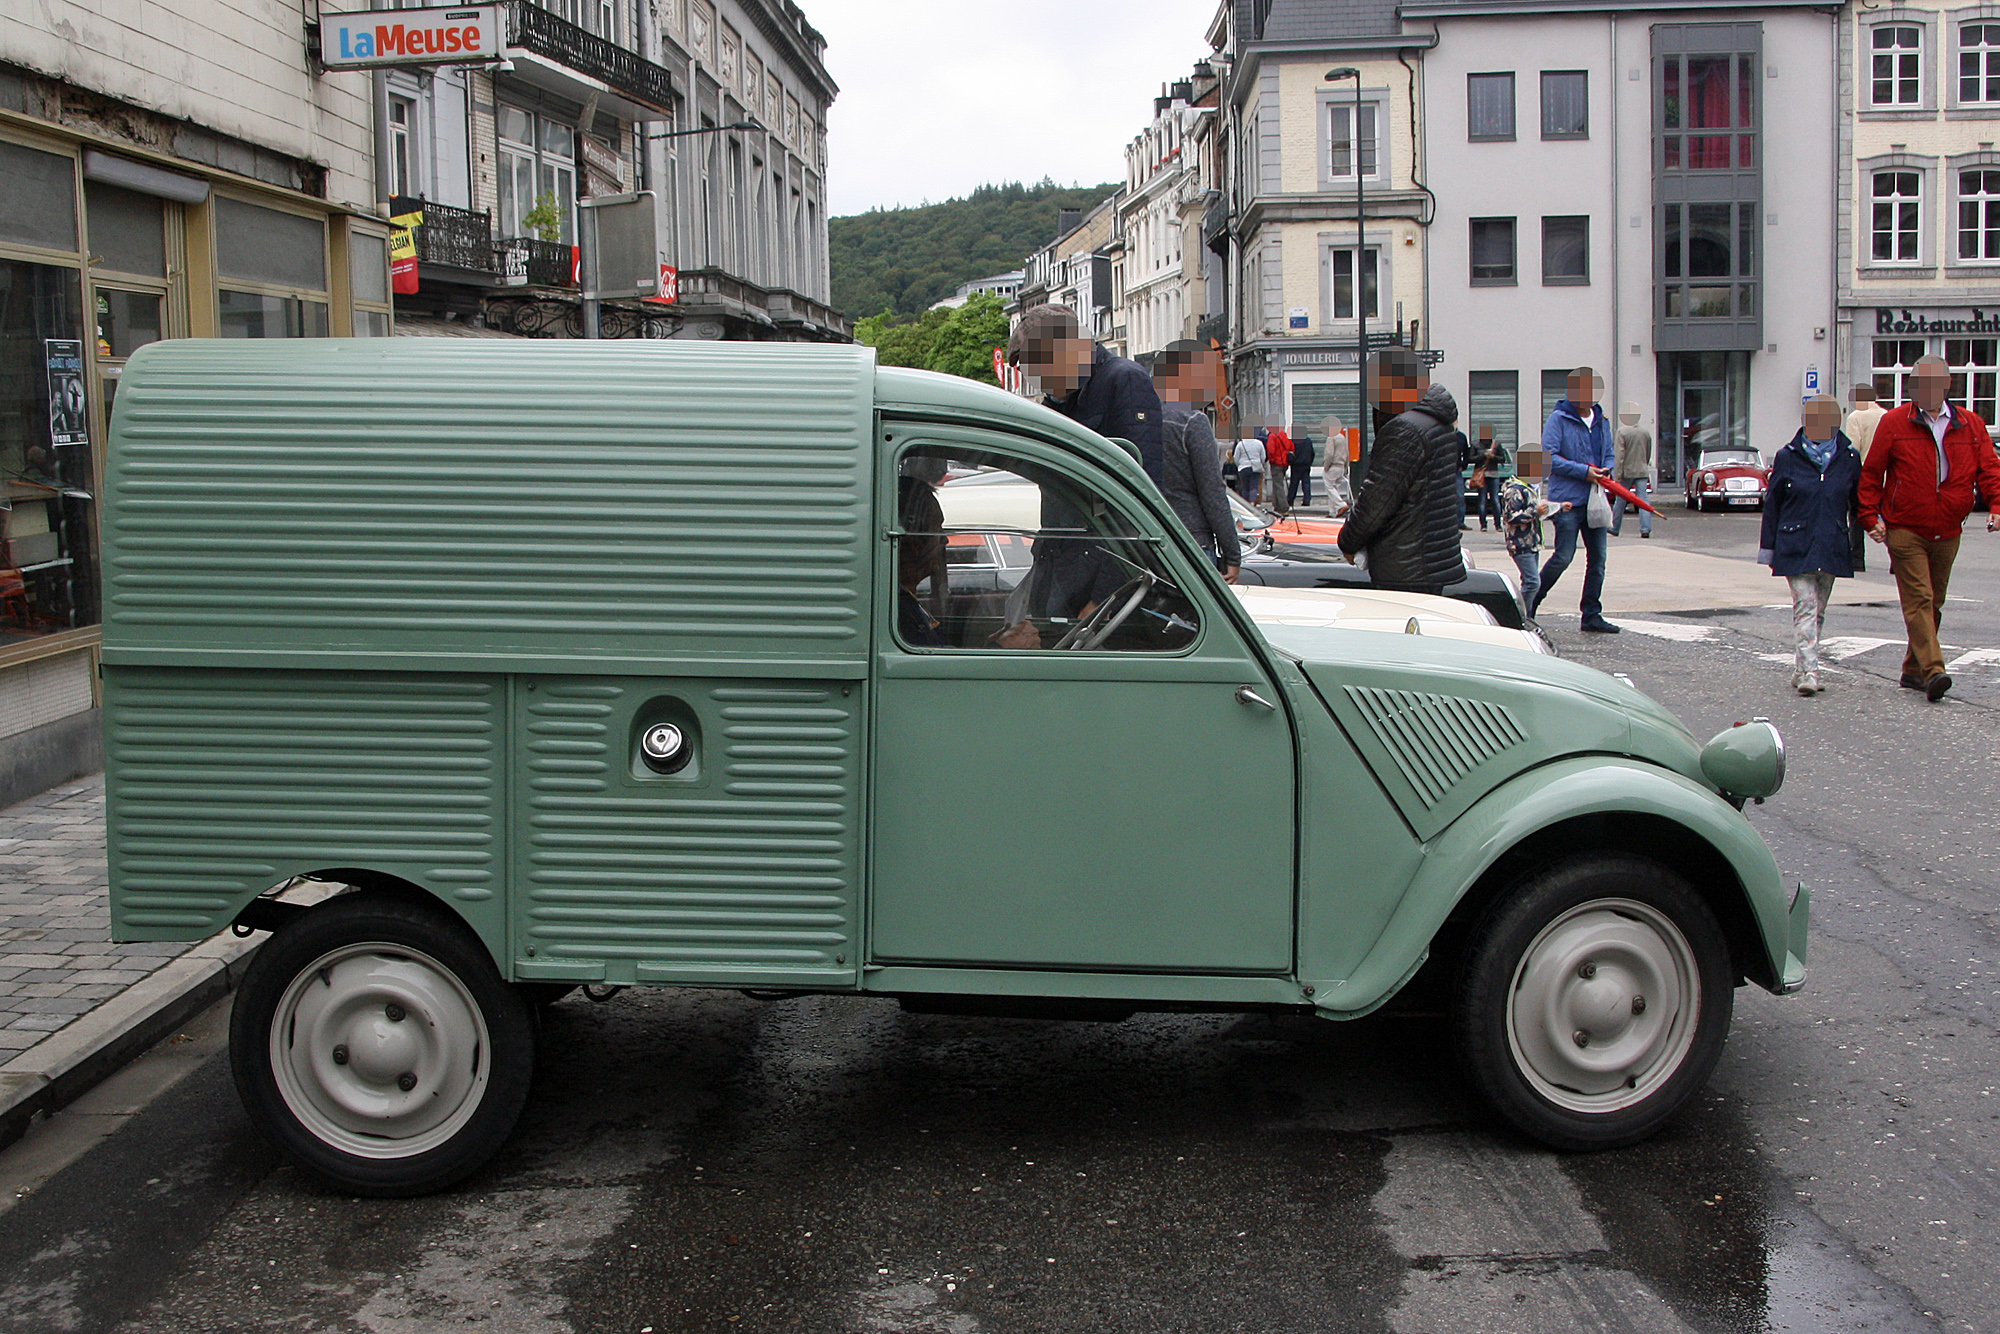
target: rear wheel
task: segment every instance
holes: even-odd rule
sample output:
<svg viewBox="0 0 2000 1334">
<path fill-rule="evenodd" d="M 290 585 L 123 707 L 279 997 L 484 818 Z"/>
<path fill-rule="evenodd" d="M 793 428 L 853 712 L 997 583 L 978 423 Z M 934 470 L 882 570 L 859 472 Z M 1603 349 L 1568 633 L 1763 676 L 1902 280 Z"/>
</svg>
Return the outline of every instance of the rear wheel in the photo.
<svg viewBox="0 0 2000 1334">
<path fill-rule="evenodd" d="M 442 1189 L 484 1165 L 511 1134 L 527 1097 L 533 1062 L 533 1026 L 526 1001 L 502 980 L 483 946 L 464 925 L 440 909 L 372 895 L 355 895 L 331 901 L 288 924 L 261 947 L 247 971 L 231 1019 L 232 1062 L 239 1092 L 250 1114 L 295 1162 L 341 1189 L 364 1195 L 411 1195 Z"/>
<path fill-rule="evenodd" d="M 1655 862 L 1622 854 L 1572 859 L 1526 879 L 1494 904 L 1473 931 L 1461 970 L 1454 1013 L 1454 1037 L 1467 1076 L 1495 1111 L 1523 1132 L 1558 1149 L 1588 1150 L 1626 1146 L 1650 1136 L 1702 1087 L 1719 1057 L 1731 1019 L 1734 977 L 1727 944 L 1713 913 L 1685 881 Z"/>
</svg>

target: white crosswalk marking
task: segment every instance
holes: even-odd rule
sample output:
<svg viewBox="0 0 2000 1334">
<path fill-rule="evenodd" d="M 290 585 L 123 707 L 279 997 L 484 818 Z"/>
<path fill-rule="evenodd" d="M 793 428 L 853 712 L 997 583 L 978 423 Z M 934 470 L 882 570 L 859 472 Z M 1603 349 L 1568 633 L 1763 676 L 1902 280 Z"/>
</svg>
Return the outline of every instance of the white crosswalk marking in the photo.
<svg viewBox="0 0 2000 1334">
<path fill-rule="evenodd" d="M 1903 640 L 1853 636 L 1837 636 L 1822 639 L 1820 649 L 1822 656 L 1837 661 L 1843 660 L 1886 646 L 1903 644 Z"/>
<path fill-rule="evenodd" d="M 1946 663 L 1946 670 L 1951 673 L 1968 667 L 2000 665 L 2000 649 L 1990 648 L 1982 648 L 1968 651 Z"/>
</svg>

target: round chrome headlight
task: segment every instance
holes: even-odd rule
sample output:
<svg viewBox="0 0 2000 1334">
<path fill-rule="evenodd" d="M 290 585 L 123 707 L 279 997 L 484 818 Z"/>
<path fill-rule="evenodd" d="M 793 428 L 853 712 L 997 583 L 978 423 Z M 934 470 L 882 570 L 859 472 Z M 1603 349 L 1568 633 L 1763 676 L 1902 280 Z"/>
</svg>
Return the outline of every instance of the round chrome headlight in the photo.
<svg viewBox="0 0 2000 1334">
<path fill-rule="evenodd" d="M 1712 488 L 1716 486 L 1717 482 L 1717 475 L 1711 472 L 1703 475 L 1702 481 L 1704 486 Z"/>
<path fill-rule="evenodd" d="M 1786 770 L 1786 753 L 1782 736 L 1768 720 L 1758 719 L 1752 722 L 1737 724 L 1715 736 L 1703 749 L 1700 762 L 1703 775 L 1726 796 L 1760 801 L 1781 789 Z"/>
</svg>

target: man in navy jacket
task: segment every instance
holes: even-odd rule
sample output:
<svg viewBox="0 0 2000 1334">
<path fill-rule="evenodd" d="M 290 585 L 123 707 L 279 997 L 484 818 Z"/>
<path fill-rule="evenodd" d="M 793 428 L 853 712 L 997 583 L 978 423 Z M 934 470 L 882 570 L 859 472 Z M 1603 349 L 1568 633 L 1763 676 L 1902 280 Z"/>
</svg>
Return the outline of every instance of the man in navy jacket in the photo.
<svg viewBox="0 0 2000 1334">
<path fill-rule="evenodd" d="M 1144 470 L 1157 486 L 1163 480 L 1162 407 L 1150 374 L 1142 367 L 1081 335 L 1076 314 L 1061 304 L 1032 308 L 1022 316 L 1009 338 L 1009 357 L 1025 375 L 1039 377 L 1046 406 L 1103 436 L 1130 440 L 1139 450 Z"/>
<path fill-rule="evenodd" d="M 1550 516 L 1554 532 L 1553 549 L 1541 572 L 1535 612 L 1572 561 L 1580 535 L 1584 541 L 1587 562 L 1580 602 L 1583 632 L 1618 633 L 1618 627 L 1603 619 L 1601 597 L 1608 551 L 1607 529 L 1587 526 L 1589 495 L 1598 482 L 1609 478 L 1615 457 L 1609 421 L 1597 401 L 1603 384 L 1588 365 L 1576 368 L 1567 379 L 1567 398 L 1555 407 L 1543 429 L 1542 444 L 1550 474 L 1545 494 L 1551 503 L 1569 502 L 1569 507 Z"/>
</svg>

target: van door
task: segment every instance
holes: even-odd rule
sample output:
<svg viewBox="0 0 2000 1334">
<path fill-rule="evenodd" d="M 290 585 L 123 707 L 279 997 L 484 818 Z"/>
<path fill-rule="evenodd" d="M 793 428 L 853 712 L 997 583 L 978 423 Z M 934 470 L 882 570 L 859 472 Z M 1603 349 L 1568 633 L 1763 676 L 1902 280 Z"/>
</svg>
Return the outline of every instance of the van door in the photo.
<svg viewBox="0 0 2000 1334">
<path fill-rule="evenodd" d="M 997 434 L 890 427 L 896 465 L 885 469 L 881 513 L 895 516 L 878 562 L 877 665 L 872 782 L 873 866 L 870 958 L 882 962 L 1199 973 L 1286 974 L 1293 964 L 1295 767 L 1290 715 L 1259 659 L 1173 547 L 1148 536 L 1151 523 L 1120 500 L 1122 484 L 1053 448 Z"/>
</svg>

